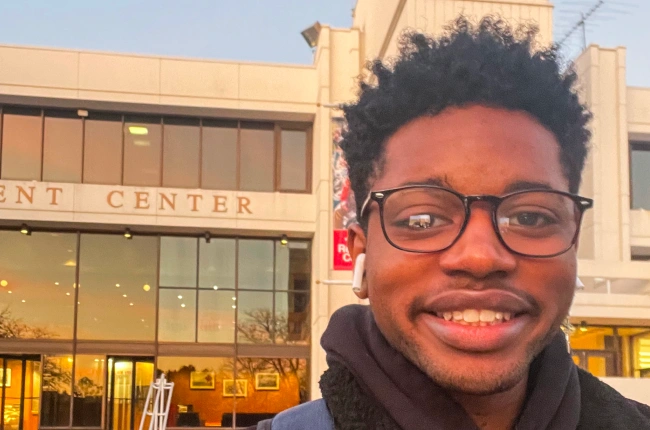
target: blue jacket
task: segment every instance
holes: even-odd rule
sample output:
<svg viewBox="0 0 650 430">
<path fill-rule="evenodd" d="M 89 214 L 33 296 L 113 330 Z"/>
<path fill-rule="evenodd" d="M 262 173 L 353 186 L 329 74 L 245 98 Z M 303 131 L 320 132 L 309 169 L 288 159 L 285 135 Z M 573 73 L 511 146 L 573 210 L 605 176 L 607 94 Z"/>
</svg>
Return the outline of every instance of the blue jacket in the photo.
<svg viewBox="0 0 650 430">
<path fill-rule="evenodd" d="M 271 420 L 267 420 L 259 423 L 256 430 L 334 430 L 335 426 L 324 400 L 320 399 L 303 404 L 285 411 L 279 414 Z"/>
</svg>

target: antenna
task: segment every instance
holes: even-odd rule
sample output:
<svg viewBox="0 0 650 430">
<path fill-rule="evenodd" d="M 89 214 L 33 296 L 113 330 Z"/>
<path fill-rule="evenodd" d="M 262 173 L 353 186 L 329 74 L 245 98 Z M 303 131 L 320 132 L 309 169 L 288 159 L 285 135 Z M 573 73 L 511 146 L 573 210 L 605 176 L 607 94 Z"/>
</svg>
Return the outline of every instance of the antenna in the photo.
<svg viewBox="0 0 650 430">
<path fill-rule="evenodd" d="M 607 18 L 610 23 L 614 17 L 613 15 L 630 14 L 630 7 L 637 6 L 620 0 L 568 0 L 566 1 L 558 0 L 557 9 L 557 22 L 561 24 L 556 26 L 557 30 L 564 30 L 563 35 L 556 44 L 561 48 L 566 48 L 570 43 L 574 36 L 580 32 L 581 37 L 580 44 L 581 51 L 587 49 L 587 24 L 592 28 L 598 26 L 598 21 Z"/>
</svg>

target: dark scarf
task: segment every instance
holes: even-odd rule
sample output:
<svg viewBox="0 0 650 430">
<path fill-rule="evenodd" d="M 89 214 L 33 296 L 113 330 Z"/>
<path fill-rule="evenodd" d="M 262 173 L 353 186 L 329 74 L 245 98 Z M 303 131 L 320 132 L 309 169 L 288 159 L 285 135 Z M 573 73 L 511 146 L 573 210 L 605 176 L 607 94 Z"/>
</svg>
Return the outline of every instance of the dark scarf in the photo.
<svg viewBox="0 0 650 430">
<path fill-rule="evenodd" d="M 461 406 L 401 354 L 390 346 L 377 327 L 369 307 L 356 305 L 342 308 L 333 315 L 321 343 L 327 354 L 329 369 L 321 378 L 321 390 L 338 429 L 409 430 L 477 430 L 477 426 Z M 529 392 L 525 406 L 517 422 L 516 429 L 535 430 L 576 430 L 580 417 L 580 385 L 576 368 L 568 353 L 563 335 L 559 333 L 534 362 L 529 376 Z"/>
</svg>

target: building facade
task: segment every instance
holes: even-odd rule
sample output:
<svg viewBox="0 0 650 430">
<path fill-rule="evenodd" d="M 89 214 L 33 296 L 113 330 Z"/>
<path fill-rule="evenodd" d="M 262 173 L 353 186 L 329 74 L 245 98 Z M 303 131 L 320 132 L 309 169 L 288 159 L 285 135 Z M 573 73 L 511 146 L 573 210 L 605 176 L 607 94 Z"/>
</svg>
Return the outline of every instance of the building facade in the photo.
<svg viewBox="0 0 650 430">
<path fill-rule="evenodd" d="M 342 123 L 336 105 L 354 98 L 355 80 L 367 58 L 394 56 L 400 32 L 409 27 L 436 34 L 461 13 L 475 17 L 495 12 L 514 22 L 537 22 L 542 44 L 552 41 L 552 4 L 546 0 L 382 0 L 358 0 L 351 29 L 320 28 L 312 66 L 226 62 L 0 45 L 0 418 L 5 429 L 70 428 L 135 429 L 141 422 L 150 381 L 163 373 L 174 385 L 169 426 L 226 427 L 245 426 L 319 395 L 318 381 L 327 364 L 318 342 L 332 313 L 341 306 L 359 302 L 350 290 L 350 261 L 344 245 L 346 226 L 354 220 L 354 207 L 338 145 Z M 650 112 L 650 90 L 625 85 L 625 50 L 591 46 L 576 60 L 582 95 L 595 114 L 593 142 L 581 193 L 596 200 L 595 210 L 587 216 L 581 239 L 579 269 L 585 288 L 577 293 L 570 315 L 575 329 L 570 340 L 575 361 L 629 396 L 650 404 Z"/>
</svg>

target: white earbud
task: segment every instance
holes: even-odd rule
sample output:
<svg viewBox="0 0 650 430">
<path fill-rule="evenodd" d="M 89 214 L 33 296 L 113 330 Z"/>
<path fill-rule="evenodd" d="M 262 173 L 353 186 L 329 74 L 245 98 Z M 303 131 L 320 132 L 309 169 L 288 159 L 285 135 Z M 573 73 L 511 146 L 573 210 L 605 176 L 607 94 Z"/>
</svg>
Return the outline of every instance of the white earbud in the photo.
<svg viewBox="0 0 650 430">
<path fill-rule="evenodd" d="M 583 282 L 581 281 L 579 277 L 576 277 L 576 288 L 577 290 L 581 290 L 585 288 L 585 286 Z"/>
<path fill-rule="evenodd" d="M 354 293 L 358 294 L 362 291 L 363 285 L 363 280 L 365 269 L 365 257 L 366 257 L 365 253 L 362 253 L 357 256 L 354 267 L 353 274 L 352 289 Z"/>
</svg>

